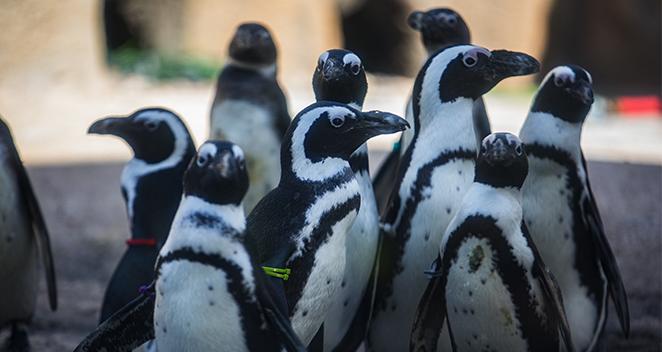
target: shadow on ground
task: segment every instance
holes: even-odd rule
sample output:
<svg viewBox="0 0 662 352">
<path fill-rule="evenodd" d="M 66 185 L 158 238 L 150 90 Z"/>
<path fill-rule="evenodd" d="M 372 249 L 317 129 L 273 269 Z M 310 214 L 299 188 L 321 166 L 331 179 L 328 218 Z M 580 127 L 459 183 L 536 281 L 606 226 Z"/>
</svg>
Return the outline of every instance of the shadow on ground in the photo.
<svg viewBox="0 0 662 352">
<path fill-rule="evenodd" d="M 124 241 L 127 237 L 128 226 L 119 188 L 119 179 L 122 165 L 117 164 L 82 165 L 34 167 L 29 170 L 50 229 L 56 260 L 59 283 L 59 310 L 53 314 L 47 309 L 43 282 L 38 311 L 31 329 L 31 339 L 34 351 L 70 351 L 96 324 L 104 288 L 116 263 L 125 247 Z M 629 295 L 632 320 L 632 332 L 629 340 L 623 340 L 614 312 L 610 313 L 605 342 L 605 351 L 660 351 L 662 329 L 660 315 L 661 308 L 662 228 L 661 214 L 662 204 L 662 167 L 652 166 L 591 162 L 589 166 L 592 183 L 607 229 L 607 233 L 619 263 Z M 6 331 L 0 338 L 4 339 Z"/>
</svg>

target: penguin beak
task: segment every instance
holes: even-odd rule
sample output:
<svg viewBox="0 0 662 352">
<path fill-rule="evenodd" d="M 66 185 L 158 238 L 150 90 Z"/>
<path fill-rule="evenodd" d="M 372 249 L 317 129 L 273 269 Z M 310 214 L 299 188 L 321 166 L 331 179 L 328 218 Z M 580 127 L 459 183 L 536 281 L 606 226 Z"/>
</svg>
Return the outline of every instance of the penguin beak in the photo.
<svg viewBox="0 0 662 352">
<path fill-rule="evenodd" d="M 334 61 L 329 59 L 324 64 L 322 71 L 322 75 L 324 80 L 327 81 L 336 80 L 341 76 L 343 72 L 343 68 L 335 62 Z"/>
<path fill-rule="evenodd" d="M 388 134 L 403 131 L 410 127 L 407 121 L 394 114 L 375 110 L 376 111 L 369 111 L 361 113 L 361 118 L 354 127 L 354 129 L 359 130 L 368 138 L 383 134 Z"/>
<path fill-rule="evenodd" d="M 582 79 L 578 79 L 569 87 L 565 89 L 571 96 L 586 105 L 590 106 L 594 101 L 593 91 L 591 83 L 587 82 L 588 81 Z"/>
<path fill-rule="evenodd" d="M 125 117 L 110 117 L 101 119 L 93 123 L 88 129 L 87 134 L 113 135 L 122 137 L 128 129 L 131 124 L 130 119 Z"/>
<path fill-rule="evenodd" d="M 483 156 L 488 164 L 493 165 L 491 166 L 502 165 L 507 166 L 513 163 L 518 157 L 518 156 L 513 148 L 509 148 L 507 144 L 502 142 L 502 141 L 498 139 L 489 146 Z"/>
<path fill-rule="evenodd" d="M 538 72 L 540 68 L 539 62 L 531 56 L 523 53 L 503 50 L 492 50 L 488 62 L 484 67 L 483 73 L 485 80 L 493 85 L 508 77 L 527 75 Z"/>
</svg>

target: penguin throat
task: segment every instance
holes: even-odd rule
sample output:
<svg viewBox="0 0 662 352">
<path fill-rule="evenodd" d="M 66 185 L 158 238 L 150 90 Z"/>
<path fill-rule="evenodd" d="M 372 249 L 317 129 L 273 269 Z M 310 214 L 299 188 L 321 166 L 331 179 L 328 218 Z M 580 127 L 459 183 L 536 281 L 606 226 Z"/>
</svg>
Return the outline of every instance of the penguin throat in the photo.
<svg viewBox="0 0 662 352">
<path fill-rule="evenodd" d="M 234 67 L 246 70 L 254 71 L 267 78 L 275 79 L 277 70 L 276 63 L 264 64 L 260 64 L 245 62 L 228 57 L 226 67 Z"/>
<path fill-rule="evenodd" d="M 476 145 L 473 118 L 473 99 L 467 98 L 458 98 L 453 101 L 442 103 L 437 99 L 426 104 L 422 104 L 419 110 L 419 114 L 415 116 L 415 129 L 412 144 L 419 142 L 427 144 L 432 143 L 435 147 L 433 148 L 452 149 L 462 148 L 473 151 L 476 150 Z"/>
<path fill-rule="evenodd" d="M 191 215 L 200 215 L 193 218 L 200 220 L 197 225 L 210 225 L 206 227 L 214 225 L 212 222 L 204 223 L 205 218 L 210 219 L 214 218 L 221 219 L 224 224 L 240 233 L 245 230 L 246 224 L 243 204 L 228 204 L 220 205 L 209 202 L 200 197 L 186 194 L 183 198 L 175 218 L 179 222 L 185 219 L 191 219 Z"/>
<path fill-rule="evenodd" d="M 523 143 L 528 144 L 532 144 L 536 143 L 542 145 L 552 146 L 568 152 L 577 160 L 580 160 L 581 146 L 580 142 L 581 138 L 582 126 L 582 122 L 574 123 L 566 121 L 551 114 L 543 112 L 530 112 L 526 120 L 523 125 L 519 135 Z"/>
</svg>

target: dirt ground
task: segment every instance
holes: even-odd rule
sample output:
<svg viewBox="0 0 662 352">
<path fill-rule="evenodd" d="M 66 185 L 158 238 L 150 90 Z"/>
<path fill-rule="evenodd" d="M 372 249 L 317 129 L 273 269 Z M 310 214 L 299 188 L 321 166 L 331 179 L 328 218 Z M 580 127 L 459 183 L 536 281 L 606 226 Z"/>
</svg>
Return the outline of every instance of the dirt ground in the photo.
<svg viewBox="0 0 662 352">
<path fill-rule="evenodd" d="M 30 167 L 29 171 L 50 229 L 56 260 L 59 283 L 59 309 L 54 314 L 47 309 L 45 294 L 40 295 L 38 311 L 31 329 L 31 340 L 34 351 L 70 351 L 95 326 L 105 285 L 116 263 L 125 247 L 124 243 L 128 230 L 124 207 L 119 190 L 119 178 L 122 165 L 115 163 Z M 596 196 L 607 227 L 607 233 L 618 260 L 629 295 L 632 320 L 632 332 L 629 340 L 623 340 L 615 315 L 611 313 L 606 334 L 605 351 L 660 351 L 662 328 L 660 314 L 661 309 L 662 227 L 661 215 L 662 203 L 662 168 L 658 166 L 590 162 L 589 167 Z M 6 331 L 0 338 L 5 339 Z"/>
</svg>

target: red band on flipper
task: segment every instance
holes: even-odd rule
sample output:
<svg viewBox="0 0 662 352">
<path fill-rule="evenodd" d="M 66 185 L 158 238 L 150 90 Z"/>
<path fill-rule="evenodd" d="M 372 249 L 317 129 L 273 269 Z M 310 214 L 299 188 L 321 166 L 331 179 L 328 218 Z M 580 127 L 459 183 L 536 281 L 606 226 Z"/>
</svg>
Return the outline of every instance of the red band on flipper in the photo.
<svg viewBox="0 0 662 352">
<path fill-rule="evenodd" d="M 129 246 L 140 246 L 155 247 L 156 245 L 156 239 L 152 238 L 132 238 L 126 240 L 126 244 Z"/>
</svg>

